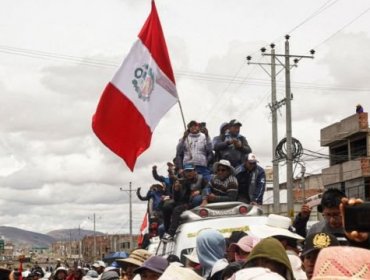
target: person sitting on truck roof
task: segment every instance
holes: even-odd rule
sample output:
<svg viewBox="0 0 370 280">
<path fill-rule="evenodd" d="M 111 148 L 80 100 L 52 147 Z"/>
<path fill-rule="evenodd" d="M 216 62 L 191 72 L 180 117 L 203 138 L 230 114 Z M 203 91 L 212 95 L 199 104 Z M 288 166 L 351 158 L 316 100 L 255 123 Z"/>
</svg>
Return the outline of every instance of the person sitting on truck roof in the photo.
<svg viewBox="0 0 370 280">
<path fill-rule="evenodd" d="M 163 240 L 168 240 L 173 238 L 176 232 L 177 228 L 180 223 L 180 217 L 182 213 L 186 210 L 200 205 L 202 201 L 202 196 L 201 194 L 203 190 L 207 185 L 208 181 L 204 179 L 202 175 L 201 175 L 196 172 L 194 164 L 189 163 L 184 165 L 184 178 L 179 179 L 175 181 L 173 188 L 173 203 L 164 203 L 162 208 L 164 223 L 165 228 L 166 232 L 163 236 Z"/>
<path fill-rule="evenodd" d="M 243 164 L 242 164 L 236 168 L 236 177 L 238 181 L 238 200 L 242 202 L 261 205 L 263 202 L 263 196 L 265 191 L 266 179 L 265 172 L 263 168 L 257 164 L 258 161 L 255 155 L 251 153 L 245 156 Z"/>
<path fill-rule="evenodd" d="M 217 202 L 236 201 L 238 193 L 238 183 L 236 178 L 234 175 L 235 171 L 228 160 L 221 160 L 215 163 L 213 167 L 214 175 L 212 175 L 209 185 L 205 190 L 203 194 L 203 200 L 201 206 L 204 206 L 208 203 Z"/>
</svg>

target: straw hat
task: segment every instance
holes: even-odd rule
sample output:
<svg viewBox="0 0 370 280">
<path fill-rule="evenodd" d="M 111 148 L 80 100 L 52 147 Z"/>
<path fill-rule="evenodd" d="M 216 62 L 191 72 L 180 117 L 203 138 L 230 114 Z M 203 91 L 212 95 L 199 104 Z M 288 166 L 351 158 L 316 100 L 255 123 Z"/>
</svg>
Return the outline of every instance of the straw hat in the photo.
<svg viewBox="0 0 370 280">
<path fill-rule="evenodd" d="M 128 258 L 122 259 L 117 259 L 116 261 L 120 262 L 133 264 L 139 266 L 141 266 L 144 262 L 146 260 L 151 256 L 151 253 L 149 251 L 142 249 L 137 249 L 133 251 L 132 251 Z"/>
</svg>

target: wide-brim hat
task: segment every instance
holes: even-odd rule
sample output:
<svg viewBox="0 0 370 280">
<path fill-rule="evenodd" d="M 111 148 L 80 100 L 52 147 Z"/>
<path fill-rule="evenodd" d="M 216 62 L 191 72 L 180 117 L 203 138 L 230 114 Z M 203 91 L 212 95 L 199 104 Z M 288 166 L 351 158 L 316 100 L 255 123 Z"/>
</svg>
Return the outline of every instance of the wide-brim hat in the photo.
<svg viewBox="0 0 370 280">
<path fill-rule="evenodd" d="M 133 251 L 132 251 L 128 258 L 122 259 L 117 259 L 116 261 L 124 263 L 128 263 L 133 264 L 139 266 L 141 266 L 144 262 L 146 260 L 151 256 L 151 253 L 148 251 L 144 249 L 137 249 Z"/>
<path fill-rule="evenodd" d="M 231 174 L 235 174 L 235 169 L 228 160 L 225 160 L 223 159 L 218 162 L 215 162 L 213 166 L 213 170 L 216 175 L 218 167 L 220 165 L 230 168 L 229 169 Z"/>
<path fill-rule="evenodd" d="M 153 256 L 148 259 L 139 267 L 134 270 L 134 273 L 140 273 L 145 270 L 148 270 L 156 272 L 162 274 L 168 266 L 169 265 L 168 260 L 160 256 Z"/>
<path fill-rule="evenodd" d="M 183 267 L 178 266 L 174 264 L 171 264 L 160 277 L 159 280 L 200 280 L 204 279 L 200 276 L 193 270 L 189 268 Z"/>
<path fill-rule="evenodd" d="M 190 254 L 184 254 L 185 257 L 192 262 L 198 264 L 200 263 L 197 252 L 196 248 L 194 248 Z"/>
<path fill-rule="evenodd" d="M 270 214 L 268 217 L 265 225 L 250 225 L 249 227 L 248 234 L 256 237 L 263 238 L 277 236 L 284 236 L 290 238 L 299 240 L 303 240 L 305 238 L 289 230 L 289 228 L 291 225 L 291 219 L 287 217 L 279 215 L 274 214 Z"/>
</svg>

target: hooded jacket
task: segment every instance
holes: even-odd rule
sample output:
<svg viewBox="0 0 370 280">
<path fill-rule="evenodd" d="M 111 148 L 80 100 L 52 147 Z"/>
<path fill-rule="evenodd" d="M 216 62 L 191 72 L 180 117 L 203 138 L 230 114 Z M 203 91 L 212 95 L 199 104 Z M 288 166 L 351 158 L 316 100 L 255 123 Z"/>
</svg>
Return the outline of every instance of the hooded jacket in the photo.
<svg viewBox="0 0 370 280">
<path fill-rule="evenodd" d="M 245 267 L 251 267 L 252 261 L 258 258 L 264 258 L 275 261 L 280 264 L 287 268 L 287 274 L 284 279 L 290 280 L 294 280 L 292 268 L 289 259 L 285 250 L 281 243 L 275 238 L 270 237 L 261 240 L 253 249 L 248 257 L 246 262 Z"/>
<path fill-rule="evenodd" d="M 198 257 L 201 266 L 203 271 L 203 276 L 208 277 L 211 273 L 213 267 L 216 262 L 224 257 L 225 247 L 226 249 L 225 240 L 223 236 L 222 236 L 220 232 L 214 229 L 206 229 L 201 231 L 199 235 L 196 240 L 196 245 Z"/>
</svg>

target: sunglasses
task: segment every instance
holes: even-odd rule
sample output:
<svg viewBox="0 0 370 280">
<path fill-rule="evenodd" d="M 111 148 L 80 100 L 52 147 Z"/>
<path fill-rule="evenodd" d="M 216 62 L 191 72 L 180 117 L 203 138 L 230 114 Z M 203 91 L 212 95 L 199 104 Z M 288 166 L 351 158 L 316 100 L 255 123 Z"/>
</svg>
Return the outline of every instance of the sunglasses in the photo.
<svg viewBox="0 0 370 280">
<path fill-rule="evenodd" d="M 221 168 L 217 169 L 217 172 L 225 172 L 229 169 L 224 168 Z"/>
</svg>

